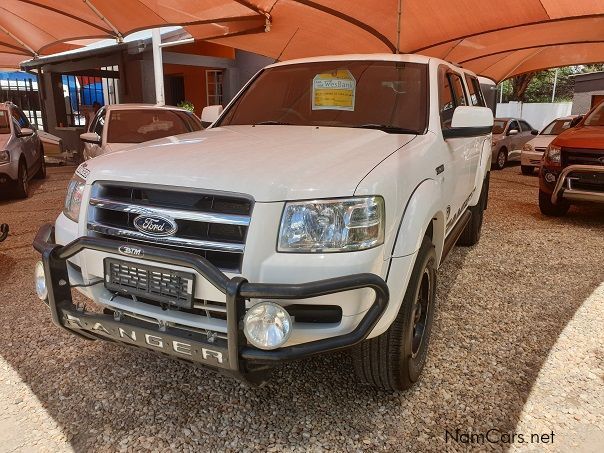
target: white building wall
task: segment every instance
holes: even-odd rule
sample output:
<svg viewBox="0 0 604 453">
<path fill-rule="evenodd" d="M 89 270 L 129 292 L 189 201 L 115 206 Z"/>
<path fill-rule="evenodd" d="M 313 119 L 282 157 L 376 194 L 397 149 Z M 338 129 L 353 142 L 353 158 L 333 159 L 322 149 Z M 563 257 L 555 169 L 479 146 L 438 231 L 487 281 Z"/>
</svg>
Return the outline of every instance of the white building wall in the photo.
<svg viewBox="0 0 604 453">
<path fill-rule="evenodd" d="M 496 117 L 514 117 L 523 119 L 535 128 L 540 130 L 554 119 L 561 117 L 570 115 L 572 108 L 572 102 L 552 103 L 534 103 L 508 102 L 510 103 L 497 104 L 496 113 Z"/>
</svg>

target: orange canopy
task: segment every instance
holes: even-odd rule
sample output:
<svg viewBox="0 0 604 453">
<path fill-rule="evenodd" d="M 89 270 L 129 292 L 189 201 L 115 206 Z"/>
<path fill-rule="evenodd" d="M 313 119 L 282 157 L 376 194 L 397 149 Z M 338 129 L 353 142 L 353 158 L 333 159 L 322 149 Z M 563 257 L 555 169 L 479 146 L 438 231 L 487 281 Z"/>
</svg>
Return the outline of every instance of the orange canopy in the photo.
<svg viewBox="0 0 604 453">
<path fill-rule="evenodd" d="M 0 7 L 0 53 L 29 56 L 77 45 L 77 40 L 92 38 L 121 37 L 134 31 L 158 26 L 183 25 L 195 37 L 258 53 L 281 60 L 315 55 L 384 52 L 420 53 L 453 61 L 497 81 L 524 72 L 558 66 L 604 61 L 604 0 L 279 0 L 60 0 L 2 0 Z"/>
</svg>

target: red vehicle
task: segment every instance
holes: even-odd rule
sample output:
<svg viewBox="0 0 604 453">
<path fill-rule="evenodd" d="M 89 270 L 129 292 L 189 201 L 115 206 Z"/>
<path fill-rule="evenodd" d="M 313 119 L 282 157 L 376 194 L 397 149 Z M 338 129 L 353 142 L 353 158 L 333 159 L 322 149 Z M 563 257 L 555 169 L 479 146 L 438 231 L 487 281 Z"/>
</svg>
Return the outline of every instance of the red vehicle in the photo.
<svg viewBox="0 0 604 453">
<path fill-rule="evenodd" d="M 539 205 L 542 213 L 549 216 L 562 216 L 567 212 L 572 202 L 579 201 L 597 202 L 604 203 L 604 102 L 601 102 L 585 115 L 576 127 L 566 130 L 555 138 L 548 147 L 543 157 L 539 177 Z"/>
</svg>

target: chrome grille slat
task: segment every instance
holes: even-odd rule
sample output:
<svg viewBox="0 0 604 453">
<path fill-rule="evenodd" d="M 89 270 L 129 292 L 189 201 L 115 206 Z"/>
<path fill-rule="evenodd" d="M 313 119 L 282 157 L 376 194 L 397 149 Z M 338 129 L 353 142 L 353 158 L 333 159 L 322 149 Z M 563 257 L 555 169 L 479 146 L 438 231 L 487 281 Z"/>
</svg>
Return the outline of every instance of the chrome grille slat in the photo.
<svg viewBox="0 0 604 453">
<path fill-rule="evenodd" d="M 244 226 L 250 226 L 250 216 L 190 211 L 154 206 L 147 206 L 139 204 L 122 202 L 93 197 L 90 199 L 89 204 L 98 208 L 133 214 L 153 214 L 166 215 L 175 219 L 195 221 L 200 222 L 222 224 Z"/>
<path fill-rule="evenodd" d="M 243 254 L 245 249 L 245 244 L 235 244 L 183 238 L 171 236 L 163 237 L 150 237 L 137 231 L 118 228 L 107 225 L 97 222 L 89 220 L 87 226 L 88 230 L 101 234 L 124 238 L 133 239 L 153 244 L 161 244 L 196 249 Z"/>
</svg>

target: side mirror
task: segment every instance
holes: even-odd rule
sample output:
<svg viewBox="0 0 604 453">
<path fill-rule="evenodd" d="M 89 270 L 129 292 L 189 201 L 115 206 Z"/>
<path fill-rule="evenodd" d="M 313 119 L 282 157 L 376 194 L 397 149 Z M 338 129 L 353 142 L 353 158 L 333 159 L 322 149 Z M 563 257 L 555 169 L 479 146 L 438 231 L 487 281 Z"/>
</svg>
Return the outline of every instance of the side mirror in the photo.
<svg viewBox="0 0 604 453">
<path fill-rule="evenodd" d="M 470 137 L 491 134 L 493 126 L 493 111 L 487 107 L 469 106 L 459 106 L 454 111 L 451 122 L 451 127 L 447 129 L 443 129 L 443 137 L 446 139 L 453 138 Z"/>
<path fill-rule="evenodd" d="M 512 129 L 508 131 L 507 135 L 510 136 L 514 136 L 519 134 L 519 130 L 515 129 Z"/>
<path fill-rule="evenodd" d="M 223 105 L 213 105 L 209 106 L 203 108 L 201 117 L 202 125 L 205 128 L 209 127 L 212 124 L 218 119 L 221 114 L 223 110 Z"/>
<path fill-rule="evenodd" d="M 534 128 L 531 132 L 531 134 L 535 136 L 539 135 L 539 131 L 535 129 Z"/>
<path fill-rule="evenodd" d="M 26 137 L 31 136 L 35 133 L 34 129 L 30 128 L 21 128 L 20 133 L 17 135 L 20 137 Z"/>
<path fill-rule="evenodd" d="M 101 138 L 97 133 L 93 132 L 88 132 L 80 135 L 80 139 L 85 143 L 98 144 L 100 145 L 101 142 Z"/>
</svg>

